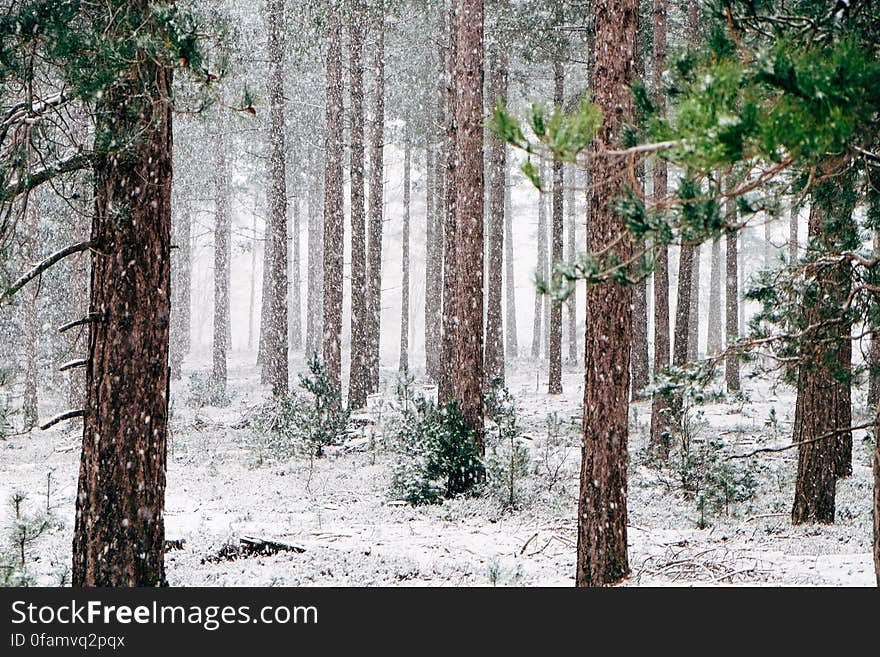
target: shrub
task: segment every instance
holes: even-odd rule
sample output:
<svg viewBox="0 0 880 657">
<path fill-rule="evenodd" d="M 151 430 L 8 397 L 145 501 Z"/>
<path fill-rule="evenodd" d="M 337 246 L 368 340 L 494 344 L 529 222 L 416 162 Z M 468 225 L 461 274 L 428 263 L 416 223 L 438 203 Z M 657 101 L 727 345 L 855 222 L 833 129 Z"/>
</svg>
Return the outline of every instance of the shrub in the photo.
<svg viewBox="0 0 880 657">
<path fill-rule="evenodd" d="M 393 468 L 392 492 L 413 505 L 436 503 L 444 498 L 450 498 L 473 491 L 477 483 L 484 479 L 485 466 L 479 454 L 473 434 L 464 424 L 459 408 L 454 400 L 441 407 L 423 397 L 417 397 L 405 403 L 391 429 L 394 436 L 397 458 Z"/>
<path fill-rule="evenodd" d="M 192 372 L 189 378 L 189 385 L 187 403 L 191 408 L 198 409 L 207 406 L 223 407 L 229 404 L 230 400 L 229 396 L 224 385 L 213 381 L 211 375 L 207 373 L 197 372 Z"/>
<path fill-rule="evenodd" d="M 311 456 L 323 457 L 325 447 L 338 442 L 346 436 L 350 412 L 342 404 L 340 390 L 331 383 L 323 365 L 315 354 L 309 361 L 309 374 L 300 374 L 299 381 L 300 386 L 307 394 L 303 396 L 293 394 L 282 397 L 257 420 L 257 424 L 281 439 L 282 446 L 286 448 L 298 442 L 306 442 Z"/>
<path fill-rule="evenodd" d="M 27 552 L 31 545 L 51 527 L 53 519 L 47 514 L 42 513 L 26 514 L 23 507 L 27 496 L 24 492 L 16 492 L 11 496 L 10 501 L 14 514 L 7 537 L 5 549 L 0 554 L 0 586 L 30 586 L 34 584 L 33 576 L 27 571 Z"/>
<path fill-rule="evenodd" d="M 487 428 L 486 440 L 489 453 L 486 460 L 488 475 L 487 483 L 490 489 L 508 508 L 514 508 L 518 501 L 517 482 L 529 475 L 530 455 L 529 450 L 521 436 L 521 430 L 517 422 L 514 401 L 508 390 L 496 380 L 484 395 L 485 411 L 494 426 Z"/>
</svg>

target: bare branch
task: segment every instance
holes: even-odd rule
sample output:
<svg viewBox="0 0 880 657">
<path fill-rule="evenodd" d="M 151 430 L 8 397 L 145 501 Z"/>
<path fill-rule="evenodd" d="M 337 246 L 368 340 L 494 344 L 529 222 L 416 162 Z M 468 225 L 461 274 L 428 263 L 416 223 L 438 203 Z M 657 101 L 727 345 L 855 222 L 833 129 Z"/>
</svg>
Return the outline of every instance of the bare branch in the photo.
<svg viewBox="0 0 880 657">
<path fill-rule="evenodd" d="M 88 250 L 93 247 L 93 241 L 89 240 L 66 247 L 48 257 L 39 263 L 13 283 L 0 297 L 0 305 L 6 302 L 16 293 L 30 281 L 38 276 L 50 268 L 63 259 L 71 255 Z"/>
<path fill-rule="evenodd" d="M 84 417 L 86 413 L 82 408 L 77 410 L 69 410 L 55 416 L 40 426 L 40 430 L 45 430 L 61 422 L 78 417 Z"/>
</svg>

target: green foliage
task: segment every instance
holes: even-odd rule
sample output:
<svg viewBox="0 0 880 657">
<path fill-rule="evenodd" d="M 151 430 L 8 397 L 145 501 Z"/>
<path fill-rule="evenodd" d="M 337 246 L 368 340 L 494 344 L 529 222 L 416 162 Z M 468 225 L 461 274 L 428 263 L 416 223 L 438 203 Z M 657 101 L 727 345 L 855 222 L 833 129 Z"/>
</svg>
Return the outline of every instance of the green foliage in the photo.
<svg viewBox="0 0 880 657">
<path fill-rule="evenodd" d="M 392 478 L 392 494 L 414 505 L 437 503 L 443 499 L 473 492 L 477 484 L 484 479 L 485 466 L 480 456 L 472 431 L 464 424 L 459 408 L 454 400 L 441 407 L 426 398 L 420 396 L 404 404 L 401 414 L 391 426 L 396 454 Z"/>
<path fill-rule="evenodd" d="M 13 517 L 8 529 L 5 548 L 0 553 L 0 586 L 34 586 L 34 579 L 27 567 L 29 551 L 34 543 L 53 526 L 53 520 L 49 514 L 41 512 L 27 513 L 24 507 L 27 496 L 24 492 L 17 491 L 11 496 L 9 503 L 12 509 Z"/>
<path fill-rule="evenodd" d="M 499 380 L 494 380 L 484 395 L 485 413 L 494 426 L 487 428 L 486 436 L 487 448 L 486 464 L 487 472 L 487 486 L 506 508 L 515 508 L 519 500 L 518 482 L 528 476 L 530 463 L 530 452 L 521 436 L 522 432 L 517 421 L 514 401 L 508 390 L 502 386 Z"/>
<path fill-rule="evenodd" d="M 341 392 L 330 380 L 323 364 L 315 353 L 308 361 L 309 373 L 299 375 L 299 385 L 306 392 L 305 396 L 290 395 L 282 397 L 278 402 L 276 410 L 267 426 L 271 432 L 282 440 L 285 446 L 304 441 L 309 447 L 310 454 L 316 457 L 323 457 L 325 447 L 339 442 L 346 436 L 350 413 L 342 403 Z"/>
</svg>

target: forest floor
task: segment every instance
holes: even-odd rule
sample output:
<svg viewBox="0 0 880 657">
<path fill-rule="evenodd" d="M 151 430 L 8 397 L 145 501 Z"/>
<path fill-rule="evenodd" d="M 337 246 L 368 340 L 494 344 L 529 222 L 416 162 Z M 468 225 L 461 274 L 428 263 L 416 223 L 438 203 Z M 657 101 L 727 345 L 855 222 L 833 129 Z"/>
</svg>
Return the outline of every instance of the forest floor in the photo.
<svg viewBox="0 0 880 657">
<path fill-rule="evenodd" d="M 167 575 L 171 586 L 333 585 L 570 586 L 574 584 L 580 439 L 577 433 L 583 374 L 575 367 L 566 368 L 563 396 L 546 395 L 546 368 L 524 360 L 508 366 L 508 383 L 530 451 L 529 475 L 516 482 L 517 508 L 505 508 L 503 491 L 416 508 L 402 503 L 389 493 L 394 455 L 381 436 L 396 388 L 394 372 L 383 372 L 384 393 L 371 398 L 369 414 L 374 422 L 361 429 L 364 436 L 320 459 L 277 447 L 246 420 L 265 396 L 251 354 L 238 353 L 230 361 L 230 404 L 222 408 L 186 406 L 188 377 L 174 385 L 165 519 L 167 538 L 184 540 L 183 548 L 166 553 Z M 689 423 L 693 453 L 715 453 L 713 476 L 729 483 L 728 497 L 741 499 L 699 510 L 699 496 L 682 485 L 683 475 L 693 476 L 676 451 L 670 464 L 660 468 L 645 456 L 651 402 L 632 405 L 629 478 L 629 556 L 632 573 L 625 585 L 874 585 L 871 556 L 870 453 L 864 430 L 854 433 L 854 474 L 837 485 L 837 524 L 793 527 L 789 519 L 796 465 L 796 450 L 760 454 L 750 459 L 727 460 L 729 456 L 789 442 L 795 395 L 790 389 L 746 377 L 743 399 L 726 401 L 719 394 L 692 410 Z M 24 508 L 35 511 L 47 505 L 47 480 L 51 472 L 48 503 L 58 523 L 28 548 L 28 567 L 45 586 L 68 582 L 81 433 L 77 425 L 60 426 L 0 440 L 0 499 L 7 500 L 16 489 L 29 493 Z M 260 536 L 299 545 L 306 550 L 228 560 L 212 558 L 242 536 Z M 855 424 L 865 415 L 864 391 L 853 390 Z M 4 502 L 0 518 L 5 543 L 12 510 Z M 194 357 L 190 366 L 209 361 Z M 724 443 L 716 453 L 708 446 Z"/>
</svg>

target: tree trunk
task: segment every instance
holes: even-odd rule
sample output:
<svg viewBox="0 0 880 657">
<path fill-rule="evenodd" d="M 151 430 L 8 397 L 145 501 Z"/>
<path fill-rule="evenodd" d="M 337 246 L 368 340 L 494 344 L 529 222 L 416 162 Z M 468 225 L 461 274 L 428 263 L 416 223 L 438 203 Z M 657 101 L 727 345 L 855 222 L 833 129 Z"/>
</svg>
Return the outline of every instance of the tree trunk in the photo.
<svg viewBox="0 0 880 657">
<path fill-rule="evenodd" d="M 673 366 L 681 367 L 687 364 L 689 355 L 688 351 L 689 341 L 691 302 L 694 250 L 692 246 L 683 243 L 680 247 L 677 292 L 676 313 L 673 350 Z"/>
<path fill-rule="evenodd" d="M 827 266 L 813 266 L 807 277 L 814 289 L 810 303 L 804 305 L 802 346 L 798 374 L 797 412 L 793 435 L 798 446 L 798 466 L 792 520 L 794 524 L 813 522 L 834 523 L 836 479 L 851 473 L 852 439 L 851 431 L 850 368 L 851 345 L 849 321 L 842 312 L 851 284 L 851 264 L 841 263 Z M 847 174 L 844 179 L 830 178 L 818 183 L 812 193 L 809 222 L 809 239 L 816 249 L 834 254 L 859 242 L 852 216 L 855 203 L 852 188 L 855 182 L 853 174 Z"/>
<path fill-rule="evenodd" d="M 424 314 L 425 364 L 427 377 L 436 381 L 437 365 L 437 347 L 440 336 L 439 326 L 440 308 L 440 300 L 437 294 L 437 272 L 434 267 L 439 247 L 436 228 L 436 213 L 435 204 L 436 188 L 435 165 L 435 152 L 432 144 L 428 144 L 425 149 L 426 182 L 425 189 L 426 216 L 425 221 L 425 299 Z"/>
<path fill-rule="evenodd" d="M 438 400 L 441 405 L 454 398 L 454 379 L 451 365 L 454 361 L 455 351 L 457 268 L 456 192 L 457 144 L 457 131 L 454 101 L 453 70 L 456 54 L 457 40 L 456 33 L 457 25 L 454 17 L 456 9 L 456 0 L 452 0 L 448 22 L 449 26 L 445 70 L 442 78 L 446 92 L 445 111 L 445 135 L 442 160 L 444 164 L 443 214 L 443 274 L 441 375 L 438 381 Z"/>
<path fill-rule="evenodd" d="M 794 267 L 798 260 L 798 250 L 799 246 L 798 241 L 799 219 L 798 214 L 798 208 L 796 204 L 792 203 L 790 208 L 789 229 L 789 239 L 788 243 L 789 251 L 789 264 Z"/>
<path fill-rule="evenodd" d="M 868 386 L 867 403 L 869 408 L 876 409 L 880 400 L 880 326 L 876 323 L 870 323 L 871 330 L 870 343 L 867 360 L 869 370 L 868 377 Z M 867 175 L 867 193 L 868 217 L 873 220 L 880 219 L 880 175 L 870 172 L 870 166 Z M 875 257 L 880 255 L 880 230 L 874 229 L 873 246 Z"/>
<path fill-rule="evenodd" d="M 722 349 L 721 307 L 721 243 L 719 238 L 712 241 L 710 272 L 710 287 L 707 330 L 707 354 L 711 356 L 720 353 Z"/>
<path fill-rule="evenodd" d="M 568 220 L 567 233 L 567 262 L 574 262 L 577 255 L 577 235 L 575 202 L 576 168 L 570 167 L 568 173 L 569 182 L 566 188 L 566 211 Z M 579 360 L 577 317 L 577 288 L 571 296 L 567 303 L 568 335 L 568 361 L 572 364 L 577 364 Z"/>
<path fill-rule="evenodd" d="M 343 193 L 343 89 L 341 57 L 341 28 L 340 8 L 333 3 L 328 13 L 328 38 L 326 62 L 325 170 L 323 248 L 323 362 L 330 385 L 341 390 L 341 337 L 342 327 L 344 226 Z"/>
<path fill-rule="evenodd" d="M 247 347 L 249 350 L 253 348 L 254 318 L 256 301 L 256 268 L 258 244 L 257 233 L 257 210 L 255 206 L 252 223 L 251 254 L 250 286 L 248 316 L 248 332 Z M 172 378 L 174 378 L 173 364 L 172 366 Z"/>
<path fill-rule="evenodd" d="M 39 285 L 33 285 L 24 293 L 21 305 L 22 321 L 25 346 L 25 380 L 23 400 L 23 430 L 29 433 L 39 422 L 38 401 L 38 348 L 39 338 L 38 301 Z M 31 194 L 28 200 L 23 245 L 23 256 L 28 267 L 38 260 L 38 211 L 36 194 Z"/>
<path fill-rule="evenodd" d="M 285 146 L 284 69 L 283 33 L 284 29 L 284 0 L 270 0 L 268 6 L 268 42 L 267 51 L 269 59 L 268 93 L 269 107 L 269 168 L 268 219 L 266 243 L 270 253 L 268 270 L 264 272 L 263 284 L 270 286 L 266 297 L 268 302 L 265 350 L 262 364 L 266 374 L 266 381 L 272 388 L 273 396 L 287 395 L 288 389 L 287 249 L 287 204 Z"/>
<path fill-rule="evenodd" d="M 299 191 L 297 189 L 297 197 L 293 199 L 292 226 L 292 250 L 290 272 L 290 287 L 291 297 L 289 314 L 290 318 L 289 330 L 290 334 L 290 347 L 298 352 L 302 348 L 303 339 L 302 319 L 300 241 L 301 225 L 301 215 Z"/>
<path fill-rule="evenodd" d="M 453 0 L 455 8 L 453 33 L 457 42 L 453 50 L 453 108 L 456 130 L 455 200 L 457 259 L 455 306 L 456 321 L 454 327 L 455 334 L 453 392 L 461 411 L 464 424 L 470 430 L 481 454 L 483 450 L 483 291 L 484 217 L 483 115 L 483 0 Z"/>
<path fill-rule="evenodd" d="M 229 180 L 226 156 L 226 144 L 221 128 L 216 137 L 216 169 L 214 177 L 215 209 L 214 254 L 214 301 L 213 324 L 213 344 L 212 353 L 213 359 L 212 382 L 221 397 L 225 395 L 227 380 L 227 351 L 229 346 L 227 336 L 230 326 L 230 305 L 229 298 L 231 249 L 230 244 Z"/>
<path fill-rule="evenodd" d="M 548 388 L 549 394 L 562 394 L 562 304 L 556 301 L 550 296 L 547 300 L 550 305 L 549 340 L 549 365 Z M 564 243 L 563 239 L 564 223 L 563 193 L 564 181 L 564 170 L 562 160 L 554 159 L 552 167 L 553 172 L 552 205 L 551 271 L 556 265 L 562 263 Z M 564 100 L 564 68 L 562 62 L 557 60 L 554 64 L 554 106 L 562 107 Z"/>
<path fill-rule="evenodd" d="M 627 555 L 627 452 L 630 387 L 628 372 L 632 341 L 631 288 L 607 282 L 588 287 L 586 304 L 588 317 L 585 339 L 585 375 L 583 415 L 583 453 L 580 480 L 576 582 L 578 586 L 598 586 L 612 584 L 625 578 L 630 572 Z M 631 120 L 631 83 L 635 74 L 634 68 L 638 11 L 637 0 L 610 0 L 606 2 L 593 2 L 594 40 L 593 95 L 605 118 L 602 128 L 590 148 L 593 155 L 619 144 L 621 127 Z M 612 211 L 608 200 L 624 193 L 625 180 L 619 175 L 619 163 L 599 156 L 591 158 L 589 166 L 591 218 L 588 233 L 588 249 L 592 252 L 600 251 L 626 231 L 620 218 Z M 631 248 L 630 239 L 624 238 L 616 251 L 620 257 L 628 258 Z"/>
<path fill-rule="evenodd" d="M 485 369 L 488 384 L 497 381 L 503 386 L 505 382 L 504 333 L 502 314 L 502 292 L 504 271 L 505 225 L 506 144 L 499 138 L 490 133 L 488 151 L 489 210 L 488 239 L 486 334 Z M 491 80 L 489 84 L 491 96 L 487 112 L 491 113 L 499 106 L 506 106 L 508 82 L 508 56 L 505 48 L 499 44 L 493 54 Z"/>
<path fill-rule="evenodd" d="M 364 172 L 364 67 L 363 63 L 365 10 L 361 2 L 354 2 L 348 24 L 350 54 L 349 63 L 350 89 L 349 129 L 350 151 L 351 259 L 351 359 L 349 378 L 348 403 L 351 408 L 357 409 L 365 407 L 369 382 L 369 367 L 367 349 L 368 308 L 367 299 L 366 230 Z"/>
<path fill-rule="evenodd" d="M 371 122 L 369 201 L 370 207 L 367 273 L 367 330 L 366 335 L 368 371 L 368 393 L 378 392 L 379 386 L 380 340 L 381 310 L 381 277 L 384 199 L 384 122 L 385 118 L 384 97 L 385 35 L 383 2 L 378 2 L 376 17 L 373 24 L 375 35 L 375 46 L 373 66 L 374 84 L 374 93 L 372 101 Z"/>
<path fill-rule="evenodd" d="M 658 245 L 653 277 L 654 311 L 654 374 L 655 378 L 667 370 L 670 363 L 669 254 L 667 245 Z M 666 66 L 667 36 L 667 0 L 654 0 L 653 9 L 653 86 L 656 99 L 661 108 L 665 106 L 665 98 L 662 88 L 662 74 Z M 657 456 L 664 459 L 668 456 L 670 437 L 670 410 L 671 401 L 668 395 L 655 392 L 652 399 L 652 409 L 649 441 L 652 449 Z M 665 201 L 667 194 L 667 163 L 659 158 L 654 161 L 652 169 L 654 201 L 658 203 Z"/>
<path fill-rule="evenodd" d="M 100 321 L 90 323 L 86 410 L 76 505 L 72 576 L 73 586 L 164 586 L 164 506 L 169 385 L 170 254 L 172 157 L 171 70 L 143 56 L 129 78 L 121 78 L 104 91 L 96 112 L 96 134 L 139 135 L 138 141 L 128 146 L 124 157 L 97 151 L 94 162 L 95 206 L 91 238 L 99 247 L 93 257 L 90 312 L 100 314 Z M 140 181 L 137 196 L 132 196 L 132 181 Z"/>
<path fill-rule="evenodd" d="M 877 438 L 878 430 L 880 426 L 880 416 L 875 424 L 874 435 L 875 433 L 874 443 L 873 476 L 873 522 L 874 526 L 873 537 L 873 551 L 875 573 L 878 587 L 880 584 L 880 439 Z"/>
<path fill-rule="evenodd" d="M 409 371 L 410 280 L 410 236 L 411 186 L 411 153 L 412 149 L 409 124 L 407 123 L 404 147 L 404 183 L 403 201 L 404 209 L 402 233 L 402 269 L 401 302 L 400 348 L 399 371 L 403 375 Z"/>
<path fill-rule="evenodd" d="M 306 355 L 310 357 L 322 354 L 323 348 L 323 223 L 323 209 L 321 205 L 322 191 L 320 187 L 319 162 L 313 151 L 309 169 L 312 175 L 307 191 L 308 203 L 308 242 L 309 246 L 307 260 L 307 296 Z"/>
<path fill-rule="evenodd" d="M 504 239 L 505 253 L 505 293 L 506 297 L 505 322 L 506 357 L 511 358 L 518 358 L 518 343 L 516 309 L 516 288 L 513 252 L 512 213 L 512 186 L 510 174 L 510 166 L 509 158 L 506 158 L 504 177 L 505 195 L 504 201 L 505 205 L 505 235 Z"/>
<path fill-rule="evenodd" d="M 539 192 L 538 204 L 537 247 L 537 255 L 536 272 L 538 276 L 546 280 L 547 262 L 547 227 L 546 194 L 542 188 Z M 536 288 L 535 297 L 531 354 L 533 359 L 541 359 L 542 333 L 545 313 L 544 312 L 547 296 L 541 293 Z M 543 165 L 540 166 L 542 186 L 546 184 L 546 178 Z"/>
<path fill-rule="evenodd" d="M 725 325 L 727 354 L 725 360 L 725 380 L 728 393 L 737 393 L 740 389 L 739 355 L 732 347 L 739 340 L 739 284 L 738 261 L 738 232 L 730 231 L 726 236 L 726 304 Z M 733 225 L 737 220 L 737 209 L 734 201 L 728 201 L 726 207 L 726 220 L 729 225 Z"/>
<path fill-rule="evenodd" d="M 699 356 L 698 342 L 699 332 L 699 307 L 700 285 L 701 253 L 701 249 L 700 245 L 696 245 L 693 250 L 692 273 L 691 289 L 689 302 L 690 302 L 688 322 L 688 361 L 693 362 L 697 360 Z"/>
</svg>

